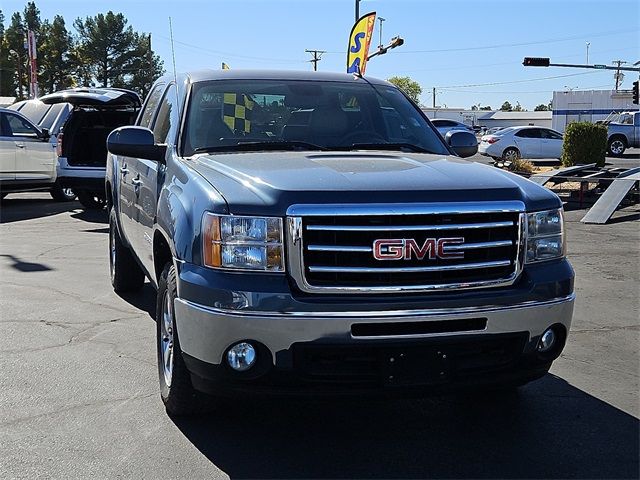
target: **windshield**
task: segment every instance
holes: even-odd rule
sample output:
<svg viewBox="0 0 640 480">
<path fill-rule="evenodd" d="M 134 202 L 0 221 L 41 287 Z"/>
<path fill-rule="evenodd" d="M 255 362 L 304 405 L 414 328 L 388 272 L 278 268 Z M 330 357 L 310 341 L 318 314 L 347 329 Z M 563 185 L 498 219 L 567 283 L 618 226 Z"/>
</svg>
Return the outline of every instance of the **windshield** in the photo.
<svg viewBox="0 0 640 480">
<path fill-rule="evenodd" d="M 383 85 L 373 86 L 363 80 L 357 83 L 345 82 L 271 80 L 237 80 L 233 81 L 213 81 L 197 83 L 193 86 L 185 128 L 183 134 L 184 156 L 190 156 L 197 152 L 238 151 L 270 149 L 337 150 L 371 148 L 384 143 L 384 150 L 422 151 L 439 154 L 450 154 L 442 141 L 417 109 L 396 88 Z"/>
</svg>

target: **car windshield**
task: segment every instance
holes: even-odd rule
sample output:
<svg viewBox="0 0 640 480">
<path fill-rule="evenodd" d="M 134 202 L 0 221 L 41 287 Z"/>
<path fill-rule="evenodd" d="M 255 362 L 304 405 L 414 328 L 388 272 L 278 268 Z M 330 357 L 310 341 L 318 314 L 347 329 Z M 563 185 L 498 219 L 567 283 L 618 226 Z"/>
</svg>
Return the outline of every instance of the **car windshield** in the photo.
<svg viewBox="0 0 640 480">
<path fill-rule="evenodd" d="M 351 82 L 268 80 L 222 80 L 196 83 L 192 88 L 188 113 L 182 138 L 184 155 L 189 156 L 199 152 L 217 152 L 263 150 L 345 150 L 370 149 L 377 144 L 385 144 L 384 150 L 413 151 L 448 154 L 447 148 L 419 111 L 396 88 L 384 85 L 373 85 L 363 80 Z"/>
</svg>

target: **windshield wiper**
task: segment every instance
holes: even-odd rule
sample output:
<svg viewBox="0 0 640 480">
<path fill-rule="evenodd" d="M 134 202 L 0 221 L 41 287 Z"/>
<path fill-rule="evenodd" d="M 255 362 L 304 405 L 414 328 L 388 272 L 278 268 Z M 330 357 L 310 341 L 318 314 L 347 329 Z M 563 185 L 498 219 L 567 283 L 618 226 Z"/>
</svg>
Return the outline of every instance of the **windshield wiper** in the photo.
<svg viewBox="0 0 640 480">
<path fill-rule="evenodd" d="M 194 150 L 194 153 L 217 152 L 240 151 L 280 150 L 290 150 L 294 151 L 301 150 L 327 150 L 327 148 L 312 143 L 300 141 L 241 141 L 236 144 L 203 147 L 199 147 Z"/>
<path fill-rule="evenodd" d="M 365 150 L 381 150 L 404 151 L 409 151 L 419 153 L 429 153 L 431 154 L 436 153 L 425 149 L 421 147 L 414 144 L 408 143 L 355 143 L 347 147 L 344 147 L 344 149 L 349 150 L 356 150 L 360 149 Z"/>
</svg>

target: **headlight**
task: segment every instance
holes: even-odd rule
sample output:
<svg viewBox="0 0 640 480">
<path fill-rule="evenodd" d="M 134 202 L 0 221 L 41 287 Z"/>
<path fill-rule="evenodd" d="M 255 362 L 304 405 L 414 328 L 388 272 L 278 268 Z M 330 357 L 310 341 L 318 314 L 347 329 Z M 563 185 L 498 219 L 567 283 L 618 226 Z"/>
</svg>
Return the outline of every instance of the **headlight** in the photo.
<svg viewBox="0 0 640 480">
<path fill-rule="evenodd" d="M 216 268 L 269 271 L 284 271 L 283 252 L 283 236 L 282 219 L 275 217 L 258 217 L 219 215 L 207 212 L 203 215 L 202 227 L 203 249 L 203 261 L 205 266 Z"/>
<path fill-rule="evenodd" d="M 526 262 L 530 263 L 560 258 L 565 255 L 565 239 L 563 215 L 562 209 L 551 210 L 527 214 L 527 237 Z"/>
</svg>

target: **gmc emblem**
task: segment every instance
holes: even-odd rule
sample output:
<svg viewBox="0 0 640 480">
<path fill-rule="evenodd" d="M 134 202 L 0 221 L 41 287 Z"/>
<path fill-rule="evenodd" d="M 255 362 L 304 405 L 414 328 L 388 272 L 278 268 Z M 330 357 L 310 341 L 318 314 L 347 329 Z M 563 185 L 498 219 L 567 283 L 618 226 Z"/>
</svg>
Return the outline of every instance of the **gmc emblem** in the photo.
<svg viewBox="0 0 640 480">
<path fill-rule="evenodd" d="M 373 242 L 373 257 L 377 260 L 409 260 L 413 258 L 420 260 L 427 258 L 434 261 L 436 258 L 445 259 L 460 259 L 464 258 L 464 252 L 459 250 L 448 251 L 447 247 L 450 245 L 464 244 L 464 237 L 451 237 L 449 238 L 427 238 L 421 246 L 417 243 L 415 239 L 378 239 Z"/>
</svg>

